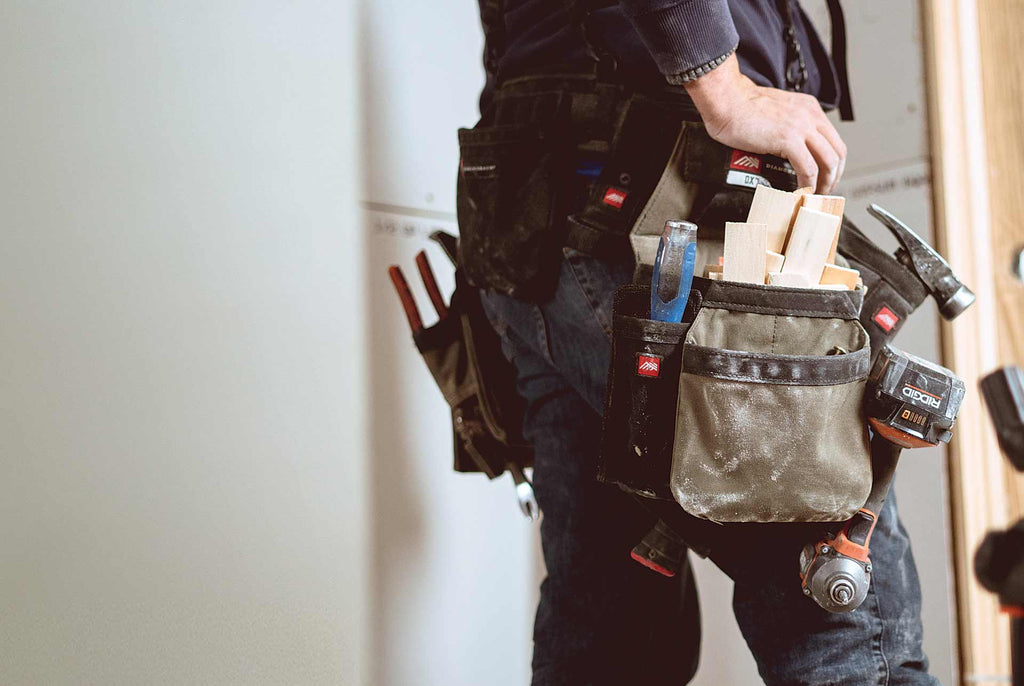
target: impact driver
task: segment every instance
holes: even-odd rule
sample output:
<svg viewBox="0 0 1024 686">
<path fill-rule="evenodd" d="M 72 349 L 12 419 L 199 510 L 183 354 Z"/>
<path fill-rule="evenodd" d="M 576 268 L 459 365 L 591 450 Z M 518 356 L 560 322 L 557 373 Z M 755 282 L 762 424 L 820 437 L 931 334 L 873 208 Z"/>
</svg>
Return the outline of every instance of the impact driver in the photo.
<svg viewBox="0 0 1024 686">
<path fill-rule="evenodd" d="M 851 612 L 866 599 L 871 578 L 870 539 L 891 484 L 902 449 L 933 446 L 950 441 L 952 427 L 961 406 L 965 390 L 964 382 L 949 370 L 887 345 L 881 352 L 869 376 L 864 409 L 871 429 L 872 488 L 865 504 L 845 525 L 840 533 L 826 535 L 822 540 L 805 546 L 800 555 L 800 575 L 803 593 L 830 612 Z"/>
</svg>

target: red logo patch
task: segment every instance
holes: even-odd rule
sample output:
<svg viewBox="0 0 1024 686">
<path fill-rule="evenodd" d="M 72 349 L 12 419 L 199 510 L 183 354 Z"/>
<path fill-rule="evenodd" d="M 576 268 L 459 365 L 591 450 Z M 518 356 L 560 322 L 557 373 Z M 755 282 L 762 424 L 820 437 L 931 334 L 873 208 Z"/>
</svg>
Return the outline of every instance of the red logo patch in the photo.
<svg viewBox="0 0 1024 686">
<path fill-rule="evenodd" d="M 887 333 L 891 331 L 899 323 L 900 319 L 893 311 L 886 306 L 882 306 L 879 310 L 873 317 L 874 322 Z"/>
<path fill-rule="evenodd" d="M 733 150 L 730 164 L 730 168 L 749 172 L 760 173 L 762 164 L 761 156 L 738 150 Z"/>
<path fill-rule="evenodd" d="M 656 377 L 660 377 L 660 366 L 661 358 L 656 356 L 642 355 L 638 355 L 637 374 L 641 376 Z"/>
<path fill-rule="evenodd" d="M 604 203 L 617 209 L 620 209 L 625 201 L 628 195 L 626 191 L 613 187 L 609 187 L 604 196 L 603 201 Z"/>
</svg>

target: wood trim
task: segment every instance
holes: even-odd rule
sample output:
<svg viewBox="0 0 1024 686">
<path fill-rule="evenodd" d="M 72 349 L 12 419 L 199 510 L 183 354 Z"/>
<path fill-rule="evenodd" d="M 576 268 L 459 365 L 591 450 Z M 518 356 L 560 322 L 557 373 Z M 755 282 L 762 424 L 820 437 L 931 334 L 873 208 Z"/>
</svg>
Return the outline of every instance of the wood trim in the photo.
<svg viewBox="0 0 1024 686">
<path fill-rule="evenodd" d="M 983 51 L 979 31 L 979 12 L 985 12 L 975 0 L 926 0 L 923 4 L 933 178 L 934 214 L 938 246 L 960 276 L 978 295 L 976 304 L 952 323 L 942 323 L 943 362 L 963 377 L 969 391 L 950 448 L 949 475 L 962 683 L 972 683 L 1010 674 L 1009 623 L 999 613 L 996 599 L 976 583 L 972 564 L 974 552 L 987 529 L 1005 527 L 1009 520 L 1008 475 L 977 388 L 978 377 L 998 366 L 999 335 L 995 318 L 997 290 L 994 275 L 986 115 L 993 105 L 985 102 L 982 84 Z"/>
</svg>

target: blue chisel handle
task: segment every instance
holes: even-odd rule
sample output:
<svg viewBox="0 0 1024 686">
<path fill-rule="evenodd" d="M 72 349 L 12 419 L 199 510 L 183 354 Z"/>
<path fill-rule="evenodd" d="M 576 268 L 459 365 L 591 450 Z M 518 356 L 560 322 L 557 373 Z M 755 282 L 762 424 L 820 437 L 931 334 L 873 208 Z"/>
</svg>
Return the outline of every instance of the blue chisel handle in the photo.
<svg viewBox="0 0 1024 686">
<path fill-rule="evenodd" d="M 669 220 L 666 224 L 659 245 L 653 268 L 651 287 L 651 319 L 659 321 L 681 322 L 691 288 L 696 258 L 696 242 L 697 226 L 689 222 Z"/>
</svg>

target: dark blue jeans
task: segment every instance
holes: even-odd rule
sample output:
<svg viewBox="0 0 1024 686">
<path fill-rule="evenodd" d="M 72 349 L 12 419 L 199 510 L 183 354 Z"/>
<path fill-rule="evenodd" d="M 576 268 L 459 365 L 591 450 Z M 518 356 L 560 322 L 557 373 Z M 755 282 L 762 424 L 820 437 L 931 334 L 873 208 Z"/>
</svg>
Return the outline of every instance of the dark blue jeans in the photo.
<svg viewBox="0 0 1024 686">
<path fill-rule="evenodd" d="M 543 514 L 541 534 L 546 569 L 534 629 L 533 686 L 686 684 L 694 673 L 700 640 L 699 613 L 691 575 L 667 579 L 630 560 L 630 551 L 655 522 L 626 494 L 595 479 L 610 348 L 612 297 L 616 287 L 631 281 L 632 263 L 612 264 L 566 249 L 556 291 L 550 300 L 537 306 L 493 293 L 483 293 L 484 307 L 518 373 L 518 390 L 529 403 L 523 431 L 535 448 L 534 486 Z M 870 593 L 861 608 L 850 614 L 830 614 L 802 595 L 797 573 L 801 538 L 781 532 L 717 544 L 710 558 L 735 581 L 733 605 L 736 618 L 766 684 L 813 684 L 933 684 L 921 646 L 920 588 L 907 534 L 899 520 L 891 493 L 870 543 L 874 571 Z"/>
</svg>

